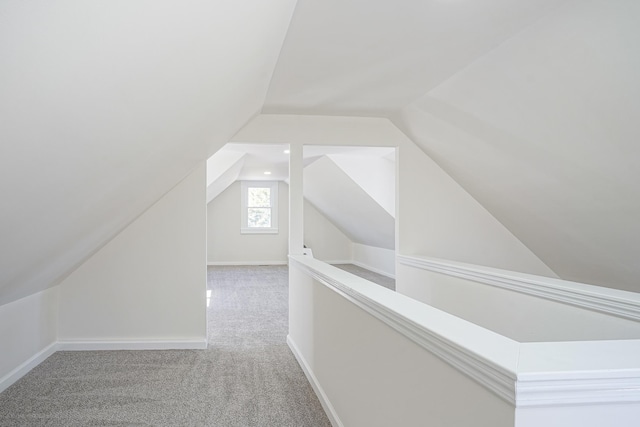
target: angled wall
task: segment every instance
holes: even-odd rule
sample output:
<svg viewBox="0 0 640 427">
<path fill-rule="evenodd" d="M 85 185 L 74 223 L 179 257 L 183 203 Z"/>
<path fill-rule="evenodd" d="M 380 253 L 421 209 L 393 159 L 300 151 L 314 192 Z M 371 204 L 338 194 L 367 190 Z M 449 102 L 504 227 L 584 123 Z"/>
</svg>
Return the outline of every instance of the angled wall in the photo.
<svg viewBox="0 0 640 427">
<path fill-rule="evenodd" d="M 4 305 L 0 306 L 0 365 L 0 393 L 9 386 L 55 351 L 58 331 L 58 287 L 54 287 Z"/>
<path fill-rule="evenodd" d="M 361 187 L 354 181 L 329 157 L 325 156 L 305 167 L 303 189 L 305 198 L 336 225 L 352 242 L 394 250 L 395 242 L 394 232 L 395 226 L 394 218 Z"/>
<path fill-rule="evenodd" d="M 261 109 L 266 91 L 296 0 L 221 2 L 184 1 L 86 2 L 38 1 L 30 2 L 9 1 L 0 3 L 0 139 L 3 145 L 0 160 L 0 192 L 3 196 L 3 208 L 0 212 L 0 305 L 55 285 L 124 228 L 224 143 Z"/>
<path fill-rule="evenodd" d="M 552 271 L 438 165 L 432 160 L 389 120 L 381 118 L 330 116 L 305 116 L 263 114 L 256 117 L 234 136 L 233 140 L 248 142 L 284 143 L 293 144 L 398 147 L 397 161 L 396 193 L 398 209 L 396 213 L 396 252 L 408 255 L 424 255 L 555 277 Z"/>
<path fill-rule="evenodd" d="M 160 348 L 193 347 L 203 348 L 206 343 L 206 234 L 205 167 L 203 161 L 200 166 L 75 271 L 60 284 L 59 339 L 70 348 L 84 348 L 94 344 L 99 348 L 112 348 L 119 345 L 143 346 L 156 342 Z"/>
<path fill-rule="evenodd" d="M 542 17 L 406 106 L 394 120 L 417 144 L 518 238 L 563 279 L 640 292 L 640 264 L 637 259 L 640 248 L 640 173 L 636 163 L 640 155 L 637 113 L 640 109 L 640 50 L 636 41 L 639 36 L 640 3 L 631 1 L 557 2 L 554 11 Z"/>
</svg>

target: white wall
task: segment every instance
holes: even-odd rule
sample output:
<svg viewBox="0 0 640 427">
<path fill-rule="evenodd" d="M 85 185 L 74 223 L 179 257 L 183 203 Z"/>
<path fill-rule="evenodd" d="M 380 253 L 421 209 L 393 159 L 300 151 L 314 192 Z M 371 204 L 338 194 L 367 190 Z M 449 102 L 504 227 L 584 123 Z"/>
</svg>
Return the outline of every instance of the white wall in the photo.
<svg viewBox="0 0 640 427">
<path fill-rule="evenodd" d="M 0 193 L 3 199 L 0 221 L 4 226 L 0 243 L 0 305 L 56 285 L 185 177 L 195 167 L 229 140 L 248 120 L 260 111 L 296 0 L 217 2 L 156 0 L 151 2 L 101 3 L 64 1 L 0 2 L 0 103 L 2 154 L 0 158 Z"/>
<path fill-rule="evenodd" d="M 326 145 L 375 146 L 399 147 L 396 157 L 398 174 L 396 182 L 397 187 L 398 209 L 396 213 L 396 252 L 408 255 L 424 255 L 555 277 L 551 270 L 409 139 L 387 119 L 354 117 L 277 115 L 262 114 L 256 117 L 234 136 L 233 141 L 250 142 Z"/>
<path fill-rule="evenodd" d="M 310 277 L 296 266 L 290 266 L 290 290 L 289 339 L 291 347 L 312 381 L 325 405 L 330 405 L 329 413 L 346 427 L 427 426 L 513 427 L 515 411 L 509 404 L 433 354 L 366 312 L 348 299 Z"/>
<path fill-rule="evenodd" d="M 429 271 L 399 263 L 397 267 L 397 292 L 403 294 L 520 342 L 579 341 L 625 339 L 640 339 L 640 322 L 565 304 L 440 273 Z"/>
<path fill-rule="evenodd" d="M 399 253 L 406 255 L 422 255 L 553 277 L 558 277 L 550 269 L 448 175 L 411 141 L 407 140 L 399 148 L 398 181 L 398 195 L 399 205 L 397 218 Z"/>
<path fill-rule="evenodd" d="M 353 248 L 353 264 L 360 266 L 367 269 L 392 278 L 395 278 L 395 251 L 393 250 L 354 243 Z"/>
<path fill-rule="evenodd" d="M 236 181 L 207 205 L 207 262 L 211 264 L 286 264 L 288 251 L 288 187 L 284 182 L 279 182 L 278 193 L 278 234 L 241 234 L 241 181 Z"/>
<path fill-rule="evenodd" d="M 353 244 L 351 240 L 309 202 L 305 200 L 304 205 L 304 244 L 308 247 L 312 249 L 314 258 L 330 263 L 352 262 Z"/>
<path fill-rule="evenodd" d="M 12 302 L 4 305 L 0 306 L 0 392 L 17 380 L 27 372 L 55 351 L 55 343 L 57 338 L 58 320 L 58 286 Z"/>
<path fill-rule="evenodd" d="M 241 193 L 239 180 L 230 186 L 207 206 L 207 253 L 208 264 L 286 264 L 288 253 L 288 225 L 289 205 L 288 184 L 279 181 L 279 205 L 278 210 L 279 230 L 278 234 L 240 234 Z M 316 258 L 329 261 L 351 261 L 351 241 L 312 205 L 305 201 L 304 208 L 304 243 L 312 249 Z"/>
<path fill-rule="evenodd" d="M 62 282 L 60 288 L 59 339 L 64 342 L 78 342 L 94 341 L 106 343 L 116 341 L 136 342 L 155 341 L 166 342 L 168 348 L 182 342 L 188 342 L 199 348 L 206 340 L 206 251 L 205 166 L 203 161 L 193 172 Z"/>
<path fill-rule="evenodd" d="M 323 156 L 304 168 L 304 196 L 328 218 L 329 218 L 354 242 L 391 249 L 395 248 L 395 223 L 394 218 L 328 156 Z"/>
<path fill-rule="evenodd" d="M 640 292 L 640 265 L 636 256 L 640 251 L 640 170 L 637 166 L 640 151 L 637 113 L 640 109 L 640 50 L 635 42 L 640 34 L 640 2 L 624 0 L 610 0 L 554 2 L 555 11 L 546 14 L 445 79 L 403 109 L 396 122 L 458 182 L 563 279 Z"/>
<path fill-rule="evenodd" d="M 354 181 L 366 191 L 368 195 L 384 208 L 392 217 L 395 217 L 396 189 L 395 183 L 396 171 L 395 161 L 386 157 L 355 155 L 333 154 L 328 157 Z"/>
</svg>

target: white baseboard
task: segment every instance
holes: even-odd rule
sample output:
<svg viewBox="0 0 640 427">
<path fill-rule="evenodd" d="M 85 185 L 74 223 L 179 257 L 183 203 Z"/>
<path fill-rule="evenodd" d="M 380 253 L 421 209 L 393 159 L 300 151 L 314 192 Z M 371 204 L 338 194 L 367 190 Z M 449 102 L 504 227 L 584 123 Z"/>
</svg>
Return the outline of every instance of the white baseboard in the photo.
<svg viewBox="0 0 640 427">
<path fill-rule="evenodd" d="M 138 341 L 58 341 L 58 351 L 82 351 L 105 350 L 174 350 L 197 349 L 207 349 L 207 340 L 196 340 Z"/>
<path fill-rule="evenodd" d="M 318 398 L 333 427 L 344 427 L 336 412 L 321 386 L 302 355 L 290 336 L 287 334 L 287 343 L 292 352 L 306 376 Z"/>
<path fill-rule="evenodd" d="M 57 343 L 53 343 L 40 351 L 23 363 L 6 375 L 0 379 L 0 392 L 5 390 L 25 375 L 31 370 L 37 366 L 58 350 Z"/>
<path fill-rule="evenodd" d="M 244 265 L 249 266 L 272 265 L 287 265 L 287 260 L 283 261 L 225 261 L 207 262 L 207 266 L 242 266 Z"/>
<path fill-rule="evenodd" d="M 354 259 L 351 263 L 362 268 L 369 270 L 375 273 L 380 274 L 387 277 L 395 280 L 396 276 L 395 275 L 377 268 L 371 266 L 355 260 Z"/>
<path fill-rule="evenodd" d="M 349 260 L 319 260 L 323 262 L 324 262 L 328 264 L 353 264 L 353 260 Z"/>
</svg>

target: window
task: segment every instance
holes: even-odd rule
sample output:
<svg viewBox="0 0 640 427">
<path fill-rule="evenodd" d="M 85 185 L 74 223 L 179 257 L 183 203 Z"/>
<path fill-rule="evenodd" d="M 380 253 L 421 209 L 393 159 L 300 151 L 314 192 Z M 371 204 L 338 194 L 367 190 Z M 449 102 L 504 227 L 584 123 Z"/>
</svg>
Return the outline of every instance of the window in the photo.
<svg viewBox="0 0 640 427">
<path fill-rule="evenodd" d="M 278 233 L 278 217 L 277 212 L 278 190 L 278 181 L 243 181 L 241 186 L 242 190 L 242 222 L 241 233 Z"/>
</svg>

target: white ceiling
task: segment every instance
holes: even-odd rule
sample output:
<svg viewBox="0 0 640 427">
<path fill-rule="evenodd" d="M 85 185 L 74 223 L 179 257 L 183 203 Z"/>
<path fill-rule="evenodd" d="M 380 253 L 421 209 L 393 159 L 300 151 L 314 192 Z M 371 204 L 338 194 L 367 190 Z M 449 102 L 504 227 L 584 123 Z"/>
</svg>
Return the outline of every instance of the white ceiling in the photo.
<svg viewBox="0 0 640 427">
<path fill-rule="evenodd" d="M 384 116 L 392 120 L 561 277 L 640 291 L 640 175 L 634 161 L 639 158 L 640 68 L 640 2 L 633 0 L 398 0 L 279 0 L 265 1 L 133 0 L 127 2 L 13 1 L 0 1 L 0 194 L 0 304 L 54 285 L 226 142 L 258 111 L 271 113 Z"/>
<path fill-rule="evenodd" d="M 640 3 L 628 1 L 591 1 L 572 3 L 541 19 L 402 110 L 394 121 L 400 127 L 552 269 L 563 278 L 639 291 L 640 275 L 640 171 L 635 164 L 640 155 L 640 123 L 640 44 Z"/>
<path fill-rule="evenodd" d="M 263 112 L 268 113 L 386 116 L 409 104 L 538 19 L 566 1 L 556 0 L 517 1 L 507 0 L 407 0 L 391 1 L 369 0 L 298 0 L 297 5 L 269 89 Z"/>
<path fill-rule="evenodd" d="M 472 0 L 376 1 L 299 0 L 262 111 L 268 113 L 387 116 L 541 259 L 563 278 L 639 291 L 640 275 L 640 173 L 634 162 L 640 157 L 640 78 L 640 2 L 629 0 L 547 1 Z"/>
<path fill-rule="evenodd" d="M 289 163 L 288 144 L 262 144 L 240 143 L 228 143 L 215 155 L 227 153 L 236 153 L 243 154 L 244 162 L 236 179 L 239 180 L 253 180 L 257 181 L 272 180 L 278 180 L 283 181 L 288 179 L 289 175 Z"/>
<path fill-rule="evenodd" d="M 3 200 L 0 215 L 0 305 L 53 285 L 107 241 L 227 141 L 261 108 L 296 0 L 199 1 L 137 0 L 122 2 L 90 2 L 57 0 L 15 1 L 0 1 L 0 194 Z"/>
</svg>

